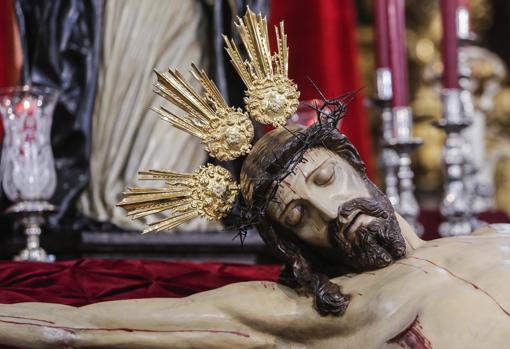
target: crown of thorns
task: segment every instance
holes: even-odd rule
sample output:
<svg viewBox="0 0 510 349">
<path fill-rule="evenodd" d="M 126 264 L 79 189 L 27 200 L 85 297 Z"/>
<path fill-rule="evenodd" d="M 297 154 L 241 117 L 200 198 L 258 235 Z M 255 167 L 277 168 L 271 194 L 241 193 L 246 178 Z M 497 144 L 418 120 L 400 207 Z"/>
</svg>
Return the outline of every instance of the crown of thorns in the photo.
<svg viewBox="0 0 510 349">
<path fill-rule="evenodd" d="M 163 212 L 169 213 L 166 217 L 150 223 L 143 233 L 170 230 L 196 217 L 202 217 L 212 220 L 220 220 L 228 216 L 232 228 L 238 230 L 238 236 L 243 240 L 249 227 L 257 225 L 264 216 L 269 203 L 275 200 L 276 191 L 285 178 L 294 172 L 297 165 L 302 162 L 307 149 L 321 144 L 332 133 L 337 132 L 337 126 L 355 92 L 332 99 L 327 99 L 319 92 L 322 98 L 321 104 L 308 105 L 316 111 L 317 122 L 306 130 L 293 130 L 286 127 L 287 120 L 297 111 L 299 94 L 297 86 L 288 76 L 288 48 L 283 22 L 276 29 L 277 51 L 271 54 L 266 19 L 247 9 L 245 16 L 238 19 L 236 26 L 248 55 L 249 60 L 243 60 L 233 40 L 224 37 L 227 51 L 233 65 L 247 87 L 244 98 L 246 111 L 229 106 L 214 83 L 204 72 L 192 64 L 192 74 L 200 83 L 204 91 L 203 96 L 194 90 L 178 71 L 156 72 L 155 92 L 185 112 L 185 115 L 176 115 L 163 106 L 154 109 L 161 118 L 174 126 L 199 138 L 205 146 L 205 150 L 213 157 L 221 161 L 234 159 L 251 152 L 254 130 L 250 118 L 262 123 L 284 128 L 295 139 L 297 146 L 289 159 L 284 163 L 275 154 L 270 177 L 257 179 L 257 189 L 249 205 L 239 194 L 240 188 L 226 169 L 220 166 L 209 164 L 202 166 L 192 173 L 181 173 L 168 170 L 139 171 L 139 179 L 165 181 L 166 186 L 162 188 L 142 187 L 128 188 L 123 194 L 122 201 L 117 205 L 126 209 L 128 215 L 135 219 Z"/>
<path fill-rule="evenodd" d="M 292 145 L 286 147 L 287 154 L 277 154 L 272 150 L 272 159 L 264 177 L 250 178 L 255 184 L 250 198 L 239 197 L 229 217 L 230 229 L 237 231 L 236 237 L 240 237 L 242 243 L 250 228 L 258 225 L 263 220 L 267 219 L 267 208 L 272 203 L 278 203 L 276 196 L 278 189 L 288 176 L 296 174 L 296 167 L 307 160 L 304 156 L 307 150 L 316 147 L 323 146 L 327 148 L 332 139 L 346 142 L 347 138 L 338 131 L 338 123 L 346 114 L 347 107 L 354 97 L 357 91 L 332 99 L 323 98 L 318 104 L 308 106 L 316 111 L 316 122 L 308 127 L 291 127 L 281 126 L 290 137 L 286 142 Z"/>
</svg>

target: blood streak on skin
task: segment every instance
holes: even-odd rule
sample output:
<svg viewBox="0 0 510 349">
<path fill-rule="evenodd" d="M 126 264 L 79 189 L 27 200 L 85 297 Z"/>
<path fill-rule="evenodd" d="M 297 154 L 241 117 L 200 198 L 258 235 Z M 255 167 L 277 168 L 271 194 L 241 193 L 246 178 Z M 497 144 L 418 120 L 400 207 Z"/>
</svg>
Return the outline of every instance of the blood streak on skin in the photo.
<svg viewBox="0 0 510 349">
<path fill-rule="evenodd" d="M 398 264 L 399 264 L 414 268 L 419 270 L 426 274 L 428 274 L 428 271 L 427 271 L 420 267 L 412 264 L 405 263 L 401 261 L 397 261 L 393 263 Z"/>
<path fill-rule="evenodd" d="M 433 349 L 431 343 L 425 336 L 423 333 L 423 329 L 420 323 L 417 315 L 411 324 L 406 328 L 394 337 L 387 341 L 388 344 L 398 344 L 401 348 L 406 349 Z"/>
<path fill-rule="evenodd" d="M 479 287 L 479 286 L 472 282 L 457 275 L 445 267 L 442 266 L 434 262 L 427 259 L 412 256 L 408 258 L 411 258 L 419 260 L 424 261 L 440 269 L 445 271 L 450 275 L 458 280 L 459 280 L 467 284 L 477 290 L 481 292 L 490 298 L 505 314 L 505 315 L 510 316 L 510 312 L 506 309 L 487 291 Z"/>
<path fill-rule="evenodd" d="M 261 284 L 263 287 L 267 289 L 268 288 L 272 289 L 274 292 L 276 289 L 275 284 L 271 282 L 266 282 L 262 281 Z"/>
<path fill-rule="evenodd" d="M 34 321 L 47 323 L 51 324 L 55 324 L 55 322 L 46 320 L 39 319 L 27 317 L 16 316 L 8 315 L 10 316 L 2 315 L 0 313 L 0 318 L 6 318 L 17 319 Z"/>
<path fill-rule="evenodd" d="M 122 332 L 129 332 L 152 333 L 202 333 L 225 334 L 239 336 L 249 338 L 250 335 L 242 332 L 226 330 L 214 329 L 191 329 L 169 330 L 157 330 L 143 329 L 121 328 L 88 328 L 70 327 L 51 325 L 47 325 L 14 321 L 0 320 L 0 322 L 9 324 L 18 325 L 34 326 L 36 327 L 56 329 L 71 333 L 90 331 L 96 331 L 113 332 L 117 331 Z"/>
</svg>

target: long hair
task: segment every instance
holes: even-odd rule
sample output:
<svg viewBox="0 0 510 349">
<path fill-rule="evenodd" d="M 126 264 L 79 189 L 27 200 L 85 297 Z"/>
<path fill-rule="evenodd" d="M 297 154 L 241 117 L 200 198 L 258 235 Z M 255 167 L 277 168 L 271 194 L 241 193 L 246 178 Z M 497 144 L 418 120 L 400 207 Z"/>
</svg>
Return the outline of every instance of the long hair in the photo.
<svg viewBox="0 0 510 349">
<path fill-rule="evenodd" d="M 369 185 L 378 190 L 368 179 L 366 173 L 366 168 L 357 151 L 347 137 L 339 132 L 334 124 L 318 122 L 308 128 L 296 127 L 285 129 L 277 129 L 265 135 L 256 145 L 244 163 L 241 175 L 241 188 L 244 199 L 255 215 L 259 216 L 256 225 L 260 235 L 270 250 L 286 264 L 280 276 L 280 281 L 292 287 L 297 288 L 303 293 L 314 296 L 315 308 L 322 314 L 343 314 L 349 302 L 349 296 L 342 294 L 339 286 L 330 282 L 329 277 L 336 276 L 346 272 L 341 266 L 332 267 L 333 263 L 327 263 L 327 251 L 306 245 L 267 215 L 267 205 L 273 198 L 279 184 L 285 177 L 289 175 L 302 160 L 306 150 L 316 147 L 324 147 L 334 152 L 349 163 Z"/>
</svg>

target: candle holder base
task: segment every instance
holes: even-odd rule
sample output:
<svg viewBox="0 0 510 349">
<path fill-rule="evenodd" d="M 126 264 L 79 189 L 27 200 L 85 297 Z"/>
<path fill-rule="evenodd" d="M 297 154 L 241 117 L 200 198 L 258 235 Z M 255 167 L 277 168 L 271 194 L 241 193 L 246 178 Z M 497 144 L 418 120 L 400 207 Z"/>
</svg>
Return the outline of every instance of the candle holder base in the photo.
<svg viewBox="0 0 510 349">
<path fill-rule="evenodd" d="M 52 263 L 56 260 L 55 256 L 51 254 L 47 254 L 47 252 L 42 248 L 36 248 L 28 249 L 30 248 L 25 248 L 17 255 L 14 258 L 15 261 L 26 261 L 41 262 Z"/>
<path fill-rule="evenodd" d="M 13 258 L 16 261 L 55 262 L 55 256 L 47 253 L 40 245 L 40 236 L 42 232 L 41 226 L 44 224 L 46 215 L 55 210 L 55 207 L 51 204 L 45 201 L 21 201 L 9 207 L 5 212 L 14 216 L 16 221 L 18 221 L 22 227 L 27 240 L 26 247 Z"/>
<path fill-rule="evenodd" d="M 404 140 L 405 141 L 399 140 L 394 140 L 388 141 L 384 144 L 389 148 L 394 150 L 398 153 L 407 152 L 407 153 L 411 153 L 421 145 L 423 144 L 423 141 L 419 139 L 413 138 L 414 139 Z"/>
<path fill-rule="evenodd" d="M 438 128 L 443 129 L 447 134 L 450 133 L 459 133 L 472 124 L 473 123 L 469 120 L 462 120 L 454 122 L 450 121 L 447 120 L 443 118 L 434 122 L 433 123 L 434 126 Z"/>
</svg>

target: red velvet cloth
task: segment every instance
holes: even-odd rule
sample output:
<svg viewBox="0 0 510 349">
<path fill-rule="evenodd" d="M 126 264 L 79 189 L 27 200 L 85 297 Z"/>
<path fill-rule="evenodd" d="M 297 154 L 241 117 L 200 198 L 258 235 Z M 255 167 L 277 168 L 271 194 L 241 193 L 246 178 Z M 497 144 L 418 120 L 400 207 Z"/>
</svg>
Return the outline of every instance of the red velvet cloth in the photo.
<svg viewBox="0 0 510 349">
<path fill-rule="evenodd" d="M 308 79 L 309 76 L 321 90 L 328 99 L 363 87 L 360 69 L 356 27 L 356 14 L 354 0 L 276 0 L 271 2 L 271 28 L 284 19 L 285 25 L 285 30 L 288 35 L 289 57 L 289 76 L 298 84 L 302 100 L 308 100 L 320 97 Z M 358 150 L 362 158 L 367 165 L 369 175 L 372 179 L 373 172 L 372 149 L 369 126 L 365 109 L 363 92 L 359 92 L 356 99 L 349 106 L 348 115 L 342 122 L 341 128 Z"/>
<path fill-rule="evenodd" d="M 111 260 L 81 259 L 80 260 L 62 261 L 50 264 L 43 263 L 0 261 L 0 303 L 35 302 L 43 302 L 64 304 L 78 306 L 99 302 L 125 299 L 163 297 L 180 297 L 220 287 L 231 283 L 258 280 L 277 281 L 281 265 L 251 265 L 208 263 L 176 262 L 141 260 Z"/>
<path fill-rule="evenodd" d="M 42 263 L 0 261 L 0 303 L 35 302 L 48 302 L 79 306 L 104 301 L 139 298 L 164 297 L 180 297 L 220 287 L 231 283 L 258 280 L 277 281 L 281 265 L 253 265 L 156 261 L 152 260 L 124 260 L 78 259 L 80 260 L 60 261 L 52 264 Z M 427 233 L 423 238 L 427 240 L 438 238 L 437 227 L 441 220 L 439 212 L 423 210 L 420 217 Z M 490 223 L 510 223 L 510 218 L 501 211 L 490 211 L 482 214 L 479 218 Z"/>
<path fill-rule="evenodd" d="M 436 239 L 441 237 L 438 232 L 439 226 L 444 220 L 438 210 L 427 210 L 425 209 L 420 211 L 419 222 L 424 226 L 424 234 L 421 239 L 427 240 L 431 240 Z M 487 211 L 481 213 L 478 217 L 481 221 L 489 224 L 502 223 L 510 223 L 510 217 L 503 211 L 495 209 Z"/>
<path fill-rule="evenodd" d="M 52 264 L 42 263 L 0 261 L 0 303 L 36 302 L 48 302 L 79 306 L 104 301 L 138 298 L 163 297 L 180 297 L 220 287 L 231 283 L 258 280 L 277 281 L 281 265 L 253 265 L 156 261 L 150 260 L 122 260 L 78 259 L 80 260 L 60 261 Z M 437 229 L 442 219 L 438 211 L 422 210 L 420 220 L 424 226 L 426 234 L 423 238 L 427 240 L 438 238 Z M 510 223 L 510 218 L 502 211 L 489 211 L 480 215 L 481 219 L 489 223 Z"/>
</svg>

